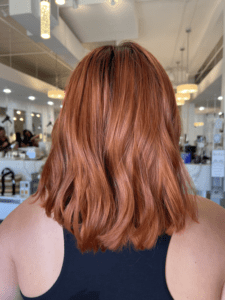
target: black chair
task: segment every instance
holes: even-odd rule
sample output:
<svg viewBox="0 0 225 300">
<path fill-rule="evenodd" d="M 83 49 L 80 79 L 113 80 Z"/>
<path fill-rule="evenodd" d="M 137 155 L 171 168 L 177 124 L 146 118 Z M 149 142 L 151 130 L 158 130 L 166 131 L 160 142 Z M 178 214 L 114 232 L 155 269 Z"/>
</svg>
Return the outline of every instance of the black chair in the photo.
<svg viewBox="0 0 225 300">
<path fill-rule="evenodd" d="M 10 169 L 8 168 L 4 168 L 2 171 L 1 176 L 2 174 L 2 180 L 1 178 L 2 186 L 2 193 L 1 193 L 3 197 L 5 190 L 5 177 L 10 174 L 11 174 L 12 182 L 12 195 L 15 195 L 15 176 L 14 172 Z"/>
</svg>

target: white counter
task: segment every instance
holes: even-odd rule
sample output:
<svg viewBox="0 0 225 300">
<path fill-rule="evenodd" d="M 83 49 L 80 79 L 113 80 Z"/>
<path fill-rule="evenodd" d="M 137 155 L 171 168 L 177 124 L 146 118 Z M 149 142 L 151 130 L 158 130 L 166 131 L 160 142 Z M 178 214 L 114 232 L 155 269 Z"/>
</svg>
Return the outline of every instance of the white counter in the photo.
<svg viewBox="0 0 225 300">
<path fill-rule="evenodd" d="M 47 157 L 44 158 L 40 160 L 20 160 L 8 158 L 0 158 L 0 174 L 5 167 L 10 168 L 17 176 L 17 174 L 21 174 L 22 176 L 22 180 L 26 180 L 30 181 L 31 179 L 31 174 L 34 173 L 39 172 L 40 169 L 42 165 L 44 165 L 47 159 Z"/>
<path fill-rule="evenodd" d="M 4 196 L 0 195 L 0 220 L 3 220 L 17 207 L 25 200 L 28 198 L 26 197 L 21 197 L 20 195 L 8 196 Z"/>
</svg>

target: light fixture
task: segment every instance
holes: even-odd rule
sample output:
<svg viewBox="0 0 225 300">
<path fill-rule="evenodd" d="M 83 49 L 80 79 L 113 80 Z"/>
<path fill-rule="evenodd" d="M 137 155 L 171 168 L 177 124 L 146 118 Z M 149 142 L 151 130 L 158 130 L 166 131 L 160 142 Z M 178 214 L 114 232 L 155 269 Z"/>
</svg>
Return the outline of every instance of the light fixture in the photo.
<svg viewBox="0 0 225 300">
<path fill-rule="evenodd" d="M 194 125 L 196 127 L 204 126 L 204 122 L 195 122 Z"/>
<path fill-rule="evenodd" d="M 7 94 L 11 93 L 11 90 L 6 88 L 6 89 L 3 90 L 3 92 Z"/>
<path fill-rule="evenodd" d="M 24 119 L 22 118 L 20 118 L 20 121 L 24 121 Z"/>
<path fill-rule="evenodd" d="M 118 0 L 112 0 L 110 1 L 112 6 L 114 6 L 117 2 L 118 4 Z"/>
<path fill-rule="evenodd" d="M 31 113 L 31 116 L 34 117 L 34 113 Z"/>
<path fill-rule="evenodd" d="M 185 104 L 185 101 L 183 100 L 179 100 L 175 102 L 178 104 L 176 105 L 180 106 Z"/>
<path fill-rule="evenodd" d="M 41 114 L 36 114 L 36 118 L 37 116 L 39 119 L 40 115 Z"/>
<path fill-rule="evenodd" d="M 50 37 L 50 5 L 49 1 L 41 1 L 40 3 L 40 7 L 41 29 L 41 37 L 44 39 L 49 39 Z"/>
<path fill-rule="evenodd" d="M 219 96 L 218 99 L 219 100 L 223 100 L 223 96 Z"/>
<path fill-rule="evenodd" d="M 187 94 L 181 93 L 177 93 L 175 94 L 176 100 L 180 101 L 178 100 L 185 100 L 185 101 L 190 99 L 190 95 L 188 92 Z"/>
<path fill-rule="evenodd" d="M 56 84 L 56 89 L 48 91 L 48 97 L 54 99 L 63 99 L 65 96 L 65 92 L 63 90 L 59 89 L 58 88 L 58 80 L 57 65 L 57 54 L 56 57 L 56 81 L 55 86 Z"/>
<path fill-rule="evenodd" d="M 123 1 L 119 0 L 121 1 L 117 0 L 106 0 L 106 3 L 112 7 L 113 6 L 114 7 L 120 3 L 121 2 Z"/>
<path fill-rule="evenodd" d="M 206 109 L 204 108 L 206 107 L 199 107 L 199 111 L 200 109 L 201 111 Z"/>
<path fill-rule="evenodd" d="M 18 119 L 15 117 L 12 119 L 15 121 Z"/>
<path fill-rule="evenodd" d="M 55 0 L 55 3 L 59 5 L 64 5 L 65 4 L 65 0 Z"/>
<path fill-rule="evenodd" d="M 21 112 L 22 111 L 17 111 L 17 115 L 18 113 L 20 116 Z"/>
<path fill-rule="evenodd" d="M 224 113 L 220 112 L 217 114 L 221 115 Z"/>
<path fill-rule="evenodd" d="M 62 106 L 64 105 L 60 105 L 60 108 L 64 107 Z"/>
<path fill-rule="evenodd" d="M 29 96 L 28 99 L 32 101 L 34 101 L 36 98 L 33 96 Z"/>
<path fill-rule="evenodd" d="M 188 84 L 183 84 L 178 86 L 177 89 L 177 93 L 194 93 L 198 91 L 198 86 L 196 84 L 192 84 L 186 83 Z M 187 29 L 186 31 L 187 35 L 187 79 L 188 81 L 189 71 L 188 67 L 189 55 L 189 35 L 191 31 L 191 29 Z"/>
<path fill-rule="evenodd" d="M 63 99 L 65 95 L 64 91 L 63 91 L 59 89 L 55 90 L 48 91 L 48 96 L 49 98 L 58 99 Z"/>
<path fill-rule="evenodd" d="M 197 85 L 193 84 L 182 84 L 184 85 L 179 85 L 177 88 L 177 93 L 194 93 L 198 91 L 198 89 Z"/>
<path fill-rule="evenodd" d="M 53 105 L 55 104 L 51 101 L 48 101 L 47 104 L 49 105 Z"/>
</svg>

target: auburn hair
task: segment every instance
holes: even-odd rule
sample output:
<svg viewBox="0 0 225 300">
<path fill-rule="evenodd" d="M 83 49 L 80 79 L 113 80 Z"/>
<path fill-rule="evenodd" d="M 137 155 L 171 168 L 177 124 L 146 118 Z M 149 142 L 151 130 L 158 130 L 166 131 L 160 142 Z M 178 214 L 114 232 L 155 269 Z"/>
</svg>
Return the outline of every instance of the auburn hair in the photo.
<svg viewBox="0 0 225 300">
<path fill-rule="evenodd" d="M 44 208 L 47 216 L 51 217 L 75 236 L 77 247 L 81 253 L 93 250 L 95 254 L 100 249 L 103 253 L 107 249 L 117 252 L 123 251 L 123 247 L 132 246 L 137 250 L 143 250 L 155 247 L 158 237 L 164 234 L 171 235 L 184 229 L 187 215 L 198 224 L 197 192 L 180 155 L 179 140 L 181 133 L 181 120 L 172 85 L 165 70 L 153 55 L 136 43 L 127 41 L 118 46 L 104 46 L 93 50 L 81 60 L 71 75 L 62 108 L 52 130 L 52 146 L 41 176 L 34 202 L 40 199 L 40 206 Z"/>
</svg>

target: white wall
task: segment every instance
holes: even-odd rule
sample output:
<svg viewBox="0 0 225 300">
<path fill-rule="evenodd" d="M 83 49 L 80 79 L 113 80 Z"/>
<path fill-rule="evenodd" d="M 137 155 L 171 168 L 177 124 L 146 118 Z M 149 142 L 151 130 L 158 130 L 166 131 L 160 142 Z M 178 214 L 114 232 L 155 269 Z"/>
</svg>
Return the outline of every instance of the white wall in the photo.
<svg viewBox="0 0 225 300">
<path fill-rule="evenodd" d="M 213 135 L 214 121 L 215 119 L 214 114 L 195 114 L 195 105 L 191 103 L 186 102 L 181 108 L 181 112 L 183 135 L 184 137 L 184 134 L 188 134 L 188 138 L 189 142 L 190 145 L 194 145 L 195 140 L 196 140 L 198 135 L 202 135 L 206 137 L 206 140 L 208 144 L 208 150 L 210 151 L 212 150 L 213 142 Z M 198 127 L 194 127 L 194 122 L 203 122 L 205 126 Z"/>
<path fill-rule="evenodd" d="M 12 122 L 12 124 L 9 122 L 1 123 L 4 118 L 5 117 L 0 117 L 0 126 L 4 127 L 6 131 L 6 135 L 9 137 L 11 132 L 15 133 L 14 132 L 14 123 L 13 119 L 14 115 L 14 109 L 16 109 L 26 111 L 26 129 L 32 131 L 32 118 L 31 113 L 33 112 L 40 113 L 42 116 L 42 128 L 43 140 L 46 141 L 47 134 L 50 135 L 52 130 L 52 126 L 46 127 L 49 121 L 51 121 L 53 125 L 55 120 L 54 115 L 54 107 L 47 105 L 38 105 L 37 103 L 33 102 L 22 101 L 15 99 L 0 98 L 0 107 L 8 107 L 7 113 L 10 117 Z"/>
<path fill-rule="evenodd" d="M 196 137 L 199 135 L 207 136 L 206 135 L 206 130 L 205 132 L 206 124 L 206 115 L 204 114 L 195 114 L 194 121 L 195 122 L 203 122 L 204 124 L 204 126 L 202 126 L 194 128 L 194 132 Z"/>
<path fill-rule="evenodd" d="M 189 139 L 189 143 L 194 146 L 194 141 L 196 140 L 198 135 L 202 135 L 206 137 L 206 142 L 208 143 L 207 148 L 207 155 L 210 157 L 213 146 L 213 137 L 214 123 L 216 118 L 218 118 L 218 115 L 214 116 L 214 114 L 195 114 L 194 117 L 194 121 L 192 117 L 189 120 L 189 133 L 188 135 Z M 186 133 L 187 123 L 187 110 L 188 106 L 187 105 L 185 109 L 183 109 L 183 113 L 184 119 L 182 119 L 182 124 L 184 128 L 184 133 Z M 196 128 L 191 124 L 195 122 L 203 122 L 205 126 L 197 127 Z M 191 107 L 189 112 L 190 114 L 191 109 Z"/>
</svg>

